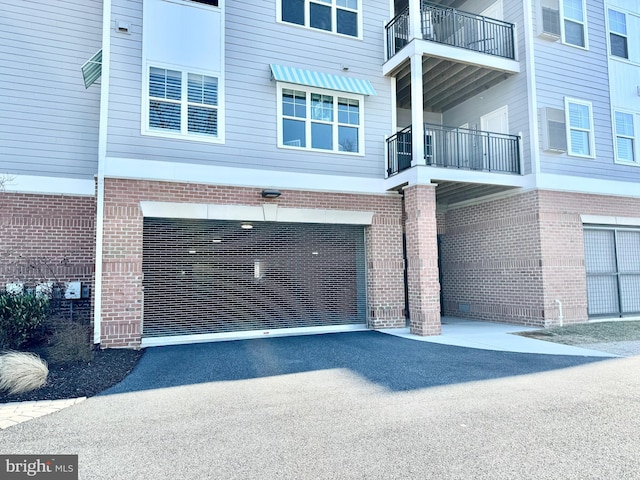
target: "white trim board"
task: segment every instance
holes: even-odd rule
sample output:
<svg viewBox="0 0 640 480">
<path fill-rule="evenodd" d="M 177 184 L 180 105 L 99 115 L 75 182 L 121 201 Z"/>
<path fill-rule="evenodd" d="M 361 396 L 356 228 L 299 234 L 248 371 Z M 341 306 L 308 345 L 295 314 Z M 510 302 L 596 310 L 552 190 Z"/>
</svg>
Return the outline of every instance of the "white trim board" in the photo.
<svg viewBox="0 0 640 480">
<path fill-rule="evenodd" d="M 7 174 L 8 180 L 4 187 L 5 191 L 9 192 L 35 194 L 72 195 L 91 196 L 95 195 L 95 179 L 82 179 L 58 177 Z"/>
<path fill-rule="evenodd" d="M 640 226 L 640 217 L 626 217 L 612 216 L 590 215 L 581 215 L 581 220 L 583 224 L 594 225 L 606 225 L 629 226 Z"/>
<path fill-rule="evenodd" d="M 280 207 L 276 204 L 264 204 L 260 206 L 201 204 L 196 204 L 165 202 L 141 201 L 140 206 L 144 217 L 169 218 L 204 219 L 213 220 L 264 221 L 281 222 L 365 225 L 371 225 L 374 213 L 365 211 L 353 211 L 322 209 L 309 209 Z"/>
<path fill-rule="evenodd" d="M 141 344 L 141 348 L 172 345 L 223 341 L 242 340 L 275 337 L 306 335 L 338 333 L 361 331 L 365 331 L 369 330 L 365 324 L 355 324 L 353 325 L 344 325 L 320 327 L 307 327 L 267 330 L 259 330 L 240 332 L 230 332 L 226 333 L 174 336 L 142 338 Z"/>
<path fill-rule="evenodd" d="M 278 171 L 194 164 L 186 164 L 149 160 L 109 157 L 105 164 L 105 177 L 178 182 L 245 187 L 289 189 L 311 191 L 351 193 L 386 194 L 385 178 L 371 178 Z"/>
</svg>

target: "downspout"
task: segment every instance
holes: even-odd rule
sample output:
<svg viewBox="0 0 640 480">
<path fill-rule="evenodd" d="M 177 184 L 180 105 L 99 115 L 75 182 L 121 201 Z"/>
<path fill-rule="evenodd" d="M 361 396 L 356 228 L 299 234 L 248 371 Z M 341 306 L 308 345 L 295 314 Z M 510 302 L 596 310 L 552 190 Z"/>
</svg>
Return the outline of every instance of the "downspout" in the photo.
<svg viewBox="0 0 640 480">
<path fill-rule="evenodd" d="M 101 314 L 102 304 L 103 244 L 104 220 L 104 176 L 107 147 L 108 105 L 109 100 L 110 56 L 111 14 L 111 0 L 104 0 L 103 7 L 102 46 L 102 61 L 100 107 L 98 150 L 98 167 L 96 193 L 96 237 L 95 260 L 94 307 L 94 343 L 98 344 L 101 340 Z"/>
<path fill-rule="evenodd" d="M 410 328 L 410 317 L 409 298 L 408 275 L 408 260 L 406 238 L 406 217 L 405 200 L 404 187 L 399 192 L 401 196 L 402 209 L 401 213 L 402 217 L 402 251 L 404 268 L 403 269 L 404 296 L 405 320 L 405 326 Z"/>
<path fill-rule="evenodd" d="M 562 302 L 558 299 L 555 300 L 555 301 L 558 306 L 559 312 L 558 319 L 560 328 L 561 327 L 563 326 L 563 309 Z"/>
</svg>

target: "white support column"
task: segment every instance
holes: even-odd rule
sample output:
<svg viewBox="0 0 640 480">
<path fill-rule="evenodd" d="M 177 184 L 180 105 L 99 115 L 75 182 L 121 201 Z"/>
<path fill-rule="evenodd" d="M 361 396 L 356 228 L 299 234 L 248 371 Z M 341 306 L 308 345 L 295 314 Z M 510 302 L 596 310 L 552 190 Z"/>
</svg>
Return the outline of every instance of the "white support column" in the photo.
<svg viewBox="0 0 640 480">
<path fill-rule="evenodd" d="M 424 125 L 423 102 L 423 85 L 422 62 L 422 55 L 413 55 L 411 58 L 411 101 L 412 123 L 412 166 L 421 165 L 425 165 L 424 144 Z"/>
<path fill-rule="evenodd" d="M 410 37 L 409 41 L 414 38 L 422 38 L 421 7 L 420 9 L 421 0 L 409 0 L 409 31 Z"/>
</svg>

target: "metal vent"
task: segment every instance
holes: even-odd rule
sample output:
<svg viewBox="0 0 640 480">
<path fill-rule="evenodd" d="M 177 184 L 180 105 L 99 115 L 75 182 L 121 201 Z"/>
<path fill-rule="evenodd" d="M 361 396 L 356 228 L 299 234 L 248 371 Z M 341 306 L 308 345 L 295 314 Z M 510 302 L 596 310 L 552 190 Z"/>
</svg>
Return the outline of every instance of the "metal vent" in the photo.
<svg viewBox="0 0 640 480">
<path fill-rule="evenodd" d="M 560 11 L 556 8 L 548 8 L 542 7 L 542 34 L 549 37 L 553 39 L 557 39 L 561 36 L 560 21 Z"/>
<path fill-rule="evenodd" d="M 542 132 L 543 150 L 557 152 L 567 152 L 566 128 L 564 111 L 565 110 L 547 107 L 541 108 L 542 116 Z"/>
<path fill-rule="evenodd" d="M 145 218 L 143 239 L 144 309 L 143 337 L 171 336 L 333 325 L 364 324 L 366 320 L 366 298 L 364 226 L 260 222 L 245 224 L 235 221 L 218 221 Z"/>
</svg>

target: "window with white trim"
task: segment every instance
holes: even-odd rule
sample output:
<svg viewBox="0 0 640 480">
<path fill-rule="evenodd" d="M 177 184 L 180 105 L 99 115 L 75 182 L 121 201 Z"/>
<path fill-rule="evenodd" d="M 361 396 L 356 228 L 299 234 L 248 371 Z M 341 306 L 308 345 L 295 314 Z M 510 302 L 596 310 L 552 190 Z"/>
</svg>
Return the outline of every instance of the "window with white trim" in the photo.
<svg viewBox="0 0 640 480">
<path fill-rule="evenodd" d="M 616 143 L 616 160 L 624 162 L 636 162 L 635 151 L 635 137 L 634 118 L 633 114 L 619 111 L 614 111 L 614 128 Z"/>
<path fill-rule="evenodd" d="M 626 14 L 610 9 L 608 9 L 610 51 L 610 55 L 628 59 L 628 44 L 626 22 Z"/>
<path fill-rule="evenodd" d="M 355 37 L 359 37 L 359 23 L 361 0 L 280 0 L 281 6 L 280 18 L 282 22 L 291 23 L 311 28 Z"/>
<path fill-rule="evenodd" d="M 194 136 L 200 136 L 204 138 L 219 138 L 219 120 L 218 77 L 155 67 L 149 67 L 148 100 L 147 108 L 148 116 L 148 131 Z"/>
<path fill-rule="evenodd" d="M 296 85 L 285 85 L 279 84 L 278 90 L 279 100 L 278 116 L 279 128 L 279 147 L 286 148 L 297 148 L 309 150 L 361 154 L 363 153 L 363 115 L 362 110 L 363 96 L 319 89 L 312 89 Z"/>
<path fill-rule="evenodd" d="M 565 111 L 567 130 L 567 136 L 568 154 L 573 156 L 590 157 L 595 157 L 594 129 L 593 124 L 592 106 L 591 102 L 565 98 Z"/>
<path fill-rule="evenodd" d="M 585 9 L 584 0 L 562 0 L 563 12 L 563 42 L 569 44 L 581 47 L 586 47 L 586 32 Z"/>
</svg>

